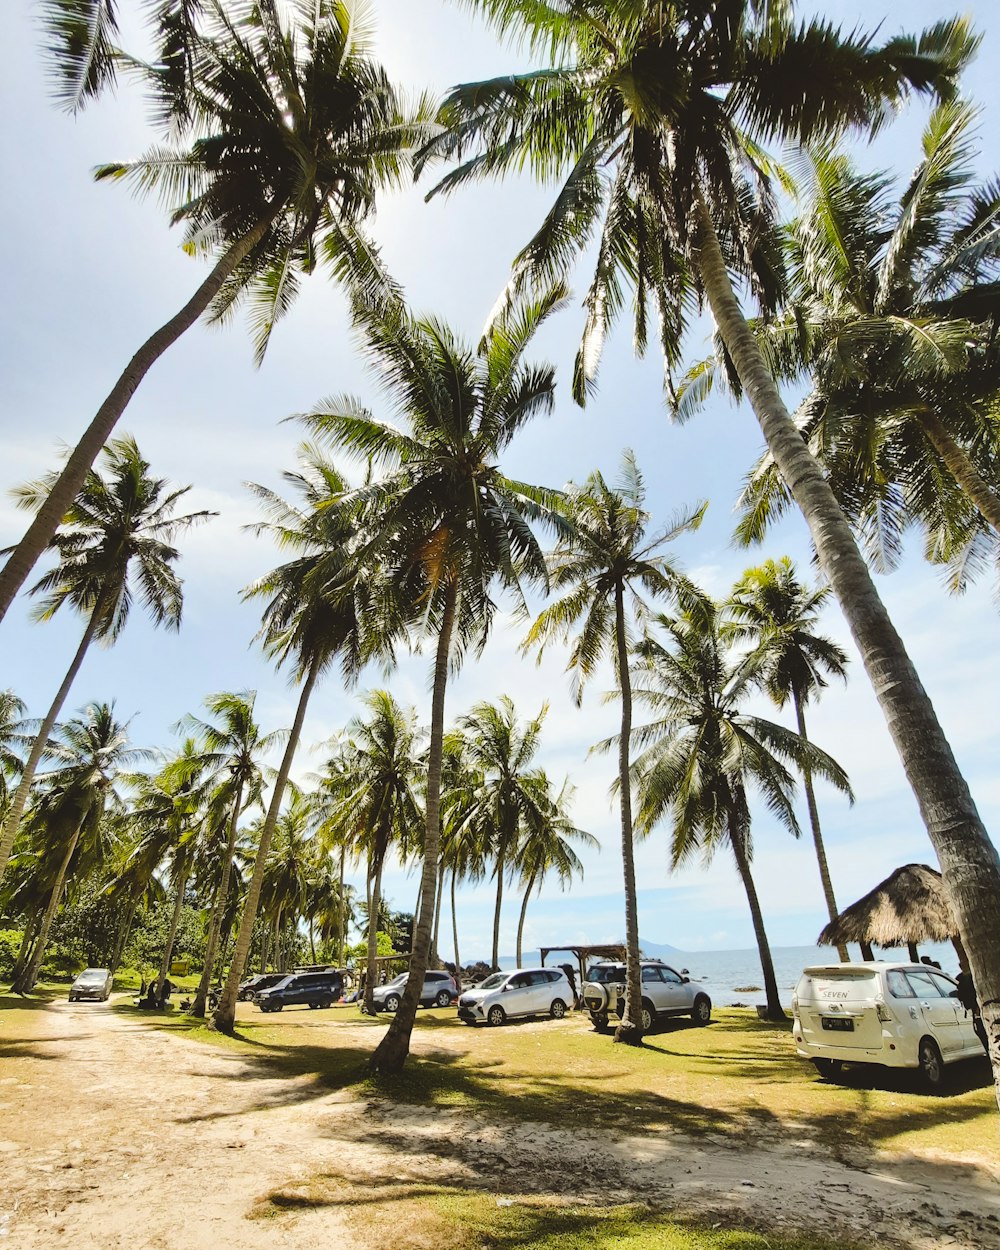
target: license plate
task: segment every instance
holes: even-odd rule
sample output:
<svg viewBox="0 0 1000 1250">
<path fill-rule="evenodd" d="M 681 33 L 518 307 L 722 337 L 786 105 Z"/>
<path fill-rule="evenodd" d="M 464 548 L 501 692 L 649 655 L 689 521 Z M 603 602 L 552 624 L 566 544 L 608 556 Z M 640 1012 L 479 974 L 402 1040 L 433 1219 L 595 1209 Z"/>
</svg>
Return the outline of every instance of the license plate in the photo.
<svg viewBox="0 0 1000 1250">
<path fill-rule="evenodd" d="M 822 1017 L 822 1029 L 833 1031 L 854 1031 L 854 1023 L 853 1019 L 844 1017 Z"/>
</svg>

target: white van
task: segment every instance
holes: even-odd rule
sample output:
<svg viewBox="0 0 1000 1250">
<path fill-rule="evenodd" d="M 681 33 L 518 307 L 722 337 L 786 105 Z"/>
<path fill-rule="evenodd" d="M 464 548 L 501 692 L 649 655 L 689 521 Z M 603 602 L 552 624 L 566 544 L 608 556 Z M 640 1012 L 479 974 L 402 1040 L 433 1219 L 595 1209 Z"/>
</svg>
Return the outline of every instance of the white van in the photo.
<svg viewBox="0 0 1000 1250">
<path fill-rule="evenodd" d="M 973 1017 L 955 997 L 956 983 L 951 977 L 927 965 L 887 962 L 870 962 L 809 967 L 803 971 L 793 998 L 793 1033 L 798 1055 L 811 1060 L 821 1075 L 835 1078 L 844 1063 L 862 1063 L 919 1069 L 925 1084 L 933 1089 L 941 1086 L 944 1064 L 984 1054 L 973 1026 Z"/>
</svg>

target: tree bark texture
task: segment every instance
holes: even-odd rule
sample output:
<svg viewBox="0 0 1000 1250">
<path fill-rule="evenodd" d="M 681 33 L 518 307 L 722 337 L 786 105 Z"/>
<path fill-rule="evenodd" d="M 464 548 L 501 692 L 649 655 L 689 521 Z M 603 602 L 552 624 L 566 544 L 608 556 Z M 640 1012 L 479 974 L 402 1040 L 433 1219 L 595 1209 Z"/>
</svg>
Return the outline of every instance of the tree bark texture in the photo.
<svg viewBox="0 0 1000 1250">
<path fill-rule="evenodd" d="M 213 977 L 224 912 L 228 906 L 229 888 L 238 832 L 238 821 L 242 804 L 243 784 L 241 780 L 237 786 L 227 837 L 227 842 L 220 880 L 214 902 L 205 954 L 203 970 L 189 1014 L 198 1018 L 205 1018 L 208 996 Z"/>
<path fill-rule="evenodd" d="M 162 957 L 157 987 L 157 998 L 162 999 L 165 982 L 168 976 L 177 932 L 179 926 L 188 874 L 188 857 L 185 853 L 181 864 L 178 865 L 178 878 L 170 926 Z"/>
<path fill-rule="evenodd" d="M 226 280 L 264 236 L 276 214 L 277 209 L 225 252 L 205 280 L 179 312 L 150 336 L 134 355 L 77 444 L 49 494 L 0 574 L 0 621 L 4 617 L 18 591 L 51 539 L 83 484 L 89 471 L 146 373 L 159 358 L 205 311 Z"/>
<path fill-rule="evenodd" d="M 32 953 L 22 974 L 12 986 L 13 991 L 23 995 L 31 991 L 37 980 L 44 957 L 50 929 L 60 903 L 67 873 L 80 836 L 80 827 L 78 827 L 67 847 L 60 865 Z"/>
<path fill-rule="evenodd" d="M 811 771 L 808 767 L 803 767 L 803 783 L 823 892 L 826 903 L 829 919 L 834 922 L 839 914 L 821 830 Z M 793 690 L 793 697 L 799 734 L 804 740 L 809 741 L 807 733 L 802 701 L 797 692 Z M 842 942 L 837 945 L 838 956 L 842 962 L 850 962 L 850 957 L 846 944 Z"/>
<path fill-rule="evenodd" d="M 456 614 L 458 589 L 454 581 L 448 585 L 435 658 L 425 812 L 425 830 L 419 917 L 415 924 L 408 978 L 400 1006 L 369 1062 L 370 1071 L 378 1073 L 394 1073 L 401 1071 L 409 1052 L 409 1043 L 430 954 L 438 860 L 440 848 L 440 793 L 443 749 L 445 697 L 452 637 Z"/>
<path fill-rule="evenodd" d="M 77 650 L 33 743 L 0 836 L 0 880 L 2 880 L 23 815 L 38 766 L 43 756 L 55 724 L 96 632 L 104 602 L 103 594 L 94 607 Z"/>
<path fill-rule="evenodd" d="M 367 955 L 363 1010 L 366 1014 L 375 1015 L 373 996 L 377 981 L 377 921 L 381 899 L 381 885 L 384 861 L 384 855 L 380 855 L 374 869 L 369 899 Z"/>
<path fill-rule="evenodd" d="M 822 472 L 794 424 L 740 309 L 707 207 L 699 205 L 699 249 L 697 263 L 717 327 L 732 358 L 777 467 L 808 524 L 821 566 L 841 607 L 886 720 L 937 856 L 977 989 L 987 1034 L 998 1102 L 1000 1098 L 1000 859 L 986 832 L 930 700 L 879 597 L 850 528 Z"/>
<path fill-rule="evenodd" d="M 729 838 L 739 874 L 745 890 L 750 910 L 760 958 L 767 1002 L 767 1018 L 774 1021 L 783 1021 L 787 1018 L 781 1004 L 769 945 L 765 930 L 762 911 L 752 876 L 749 859 L 742 832 L 736 819 L 730 816 Z"/>
<path fill-rule="evenodd" d="M 492 944 L 491 971 L 499 971 L 499 935 L 501 915 L 504 874 L 506 870 L 506 854 L 508 841 L 505 833 L 501 833 L 501 843 L 498 849 L 496 868 L 497 887 L 496 892 Z"/>
<path fill-rule="evenodd" d="M 341 845 L 339 861 L 339 896 L 338 919 L 338 966 L 344 968 L 346 953 L 346 903 L 344 890 L 345 886 L 345 868 L 346 848 Z"/>
<path fill-rule="evenodd" d="M 461 990 L 461 966 L 459 948 L 456 903 L 456 888 L 457 866 L 452 871 L 450 892 L 451 898 L 451 908 L 456 976 L 456 984 Z"/>
<path fill-rule="evenodd" d="M 443 898 L 444 874 L 445 870 L 443 860 L 438 867 L 436 887 L 435 918 L 432 938 L 431 955 L 431 963 L 432 967 L 438 967 L 441 962 L 439 950 L 440 926 Z"/>
<path fill-rule="evenodd" d="M 519 916 L 516 945 L 516 959 L 518 968 L 522 966 L 523 931 L 528 903 L 537 874 L 533 872 L 530 876 L 525 889 Z"/>
<path fill-rule="evenodd" d="M 236 942 L 226 983 L 213 1016 L 212 1025 L 222 1032 L 230 1033 L 234 1030 L 238 989 L 246 967 L 264 879 L 266 862 L 301 732 L 309 699 L 319 674 L 319 664 L 317 660 L 311 666 L 303 684 L 293 723 L 277 775 L 271 800 L 262 830 L 252 877 L 245 899 Z"/>
<path fill-rule="evenodd" d="M 622 705 L 620 739 L 618 752 L 622 854 L 625 906 L 626 952 L 626 995 L 624 1013 L 614 1035 L 614 1041 L 641 1046 L 643 1033 L 641 1010 L 641 979 L 631 800 L 631 782 L 629 762 L 632 715 L 632 700 L 624 607 L 624 587 L 619 581 L 615 591 L 615 640 Z"/>
</svg>

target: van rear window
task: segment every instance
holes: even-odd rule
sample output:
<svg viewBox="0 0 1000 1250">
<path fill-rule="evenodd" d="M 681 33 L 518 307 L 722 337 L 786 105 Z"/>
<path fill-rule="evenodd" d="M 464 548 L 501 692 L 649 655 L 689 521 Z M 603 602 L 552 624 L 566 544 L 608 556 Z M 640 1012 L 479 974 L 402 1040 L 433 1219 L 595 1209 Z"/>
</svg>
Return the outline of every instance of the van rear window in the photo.
<svg viewBox="0 0 1000 1250">
<path fill-rule="evenodd" d="M 874 972 L 866 973 L 839 974 L 825 971 L 808 977 L 812 984 L 812 991 L 816 998 L 833 1001 L 860 1000 L 873 1000 L 877 997 L 878 982 Z M 802 994 L 801 987 L 798 993 Z"/>
</svg>

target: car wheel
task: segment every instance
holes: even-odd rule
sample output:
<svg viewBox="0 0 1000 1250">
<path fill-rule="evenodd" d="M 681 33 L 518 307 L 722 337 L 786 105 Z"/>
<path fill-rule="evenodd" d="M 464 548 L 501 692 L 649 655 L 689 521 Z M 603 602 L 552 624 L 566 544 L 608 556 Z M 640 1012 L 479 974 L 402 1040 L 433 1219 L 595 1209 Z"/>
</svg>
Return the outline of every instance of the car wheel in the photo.
<svg viewBox="0 0 1000 1250">
<path fill-rule="evenodd" d="M 385 1009 L 391 1013 L 394 1013 L 398 1011 L 401 1001 L 400 996 L 393 994 L 386 997 L 384 1005 Z"/>
<path fill-rule="evenodd" d="M 609 1027 L 609 1019 L 607 1013 L 591 1013 L 591 1018 L 594 1029 L 602 1034 L 607 1031 Z"/>
<path fill-rule="evenodd" d="M 936 1090 L 941 1087 L 944 1077 L 944 1067 L 940 1051 L 936 1043 L 931 1038 L 923 1038 L 920 1043 L 918 1050 L 918 1066 L 923 1084 L 927 1089 Z"/>
<path fill-rule="evenodd" d="M 445 1008 L 451 1005 L 451 995 L 448 991 L 442 990 L 437 993 L 435 1001 L 436 1006 L 440 1008 Z"/>
<path fill-rule="evenodd" d="M 641 1005 L 641 1010 L 640 1014 L 642 1030 L 644 1034 L 651 1031 L 655 1020 L 655 1011 L 651 1004 L 647 1001 L 643 1001 Z"/>
<path fill-rule="evenodd" d="M 272 1005 L 272 1010 L 278 1012 L 282 1011 L 285 1004 L 279 1003 Z"/>
<path fill-rule="evenodd" d="M 706 996 L 699 996 L 695 1001 L 691 1015 L 692 1021 L 699 1026 L 704 1026 L 709 1024 L 711 1019 L 711 1002 Z"/>
<path fill-rule="evenodd" d="M 323 1005 L 319 1002 L 313 1001 L 308 1004 L 310 1009 L 314 1010 L 319 1008 Z"/>
<path fill-rule="evenodd" d="M 550 1014 L 553 1019 L 563 1019 L 566 1013 L 566 1004 L 560 999 L 556 999 L 551 1003 L 550 1010 Z"/>
<path fill-rule="evenodd" d="M 829 1058 L 814 1058 L 812 1062 L 818 1073 L 822 1077 L 828 1080 L 837 1080 L 843 1071 L 843 1064 L 840 1060 Z"/>
<path fill-rule="evenodd" d="M 506 1019 L 506 1014 L 503 1008 L 499 1005 L 495 1005 L 489 1009 L 487 1016 L 487 1022 L 492 1026 L 499 1026 L 503 1025 Z"/>
</svg>

